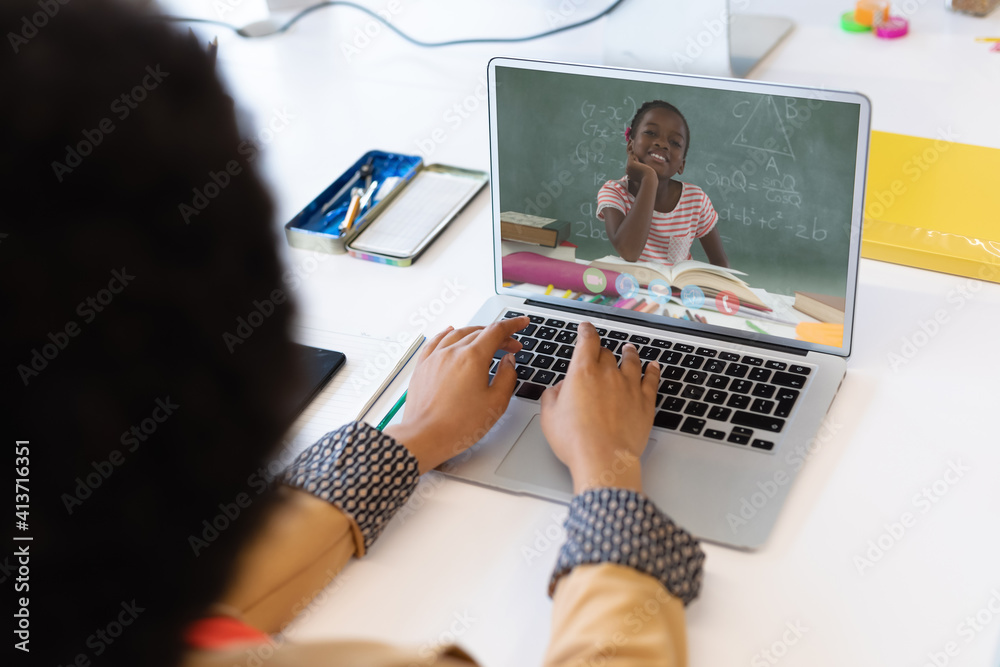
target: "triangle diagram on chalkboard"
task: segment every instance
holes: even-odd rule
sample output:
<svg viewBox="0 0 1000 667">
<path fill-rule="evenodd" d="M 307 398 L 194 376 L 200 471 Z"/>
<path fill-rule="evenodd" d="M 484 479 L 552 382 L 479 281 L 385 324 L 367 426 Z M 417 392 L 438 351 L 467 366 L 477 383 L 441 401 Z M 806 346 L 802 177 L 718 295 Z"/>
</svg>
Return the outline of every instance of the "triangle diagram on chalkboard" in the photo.
<svg viewBox="0 0 1000 667">
<path fill-rule="evenodd" d="M 732 143 L 734 145 L 788 156 L 795 159 L 784 125 L 777 107 L 772 97 L 768 96 L 760 100 Z"/>
</svg>

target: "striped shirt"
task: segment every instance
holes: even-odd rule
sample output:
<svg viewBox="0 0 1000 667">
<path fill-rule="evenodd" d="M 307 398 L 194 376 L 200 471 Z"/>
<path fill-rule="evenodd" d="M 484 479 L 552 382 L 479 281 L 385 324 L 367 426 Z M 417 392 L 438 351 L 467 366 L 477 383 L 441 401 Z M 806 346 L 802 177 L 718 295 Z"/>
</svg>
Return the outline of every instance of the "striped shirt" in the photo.
<svg viewBox="0 0 1000 667">
<path fill-rule="evenodd" d="M 657 262 L 672 265 L 691 258 L 690 249 L 694 239 L 703 237 L 711 231 L 717 223 L 718 215 L 706 193 L 697 186 L 682 182 L 682 194 L 674 210 L 666 213 L 653 210 L 653 217 L 646 243 L 639 260 Z M 615 181 L 607 181 L 598 193 L 597 219 L 604 220 L 603 209 L 611 207 L 627 214 L 634 204 L 635 198 L 628 190 L 627 178 Z"/>
</svg>

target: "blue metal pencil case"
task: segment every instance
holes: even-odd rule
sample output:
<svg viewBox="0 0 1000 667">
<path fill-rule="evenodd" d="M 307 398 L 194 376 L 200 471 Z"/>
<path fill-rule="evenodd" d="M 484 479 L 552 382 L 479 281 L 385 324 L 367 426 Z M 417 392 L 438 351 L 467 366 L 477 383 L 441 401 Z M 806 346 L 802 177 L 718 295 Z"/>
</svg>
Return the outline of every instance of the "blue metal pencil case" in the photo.
<svg viewBox="0 0 1000 667">
<path fill-rule="evenodd" d="M 422 164 L 421 157 L 375 150 L 366 153 L 290 221 L 285 226 L 286 236 L 290 245 L 299 248 L 330 253 L 346 253 L 345 245 L 358 235 L 381 211 L 419 170 Z"/>
</svg>

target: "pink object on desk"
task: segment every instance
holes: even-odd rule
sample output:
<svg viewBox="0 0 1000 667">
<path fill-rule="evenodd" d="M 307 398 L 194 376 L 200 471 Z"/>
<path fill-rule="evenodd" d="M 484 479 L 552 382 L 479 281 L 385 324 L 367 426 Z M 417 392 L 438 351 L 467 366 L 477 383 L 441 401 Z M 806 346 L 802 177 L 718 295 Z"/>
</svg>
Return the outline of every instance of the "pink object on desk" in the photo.
<svg viewBox="0 0 1000 667">
<path fill-rule="evenodd" d="M 588 269 L 587 265 L 547 257 L 529 252 L 516 252 L 501 257 L 503 281 L 517 283 L 529 283 L 537 285 L 552 285 L 556 288 L 563 290 L 567 289 L 588 294 L 597 294 L 584 284 L 584 271 Z M 615 281 L 620 273 L 613 271 L 600 269 L 605 275 L 606 285 L 601 294 L 611 296 L 617 296 Z"/>
</svg>

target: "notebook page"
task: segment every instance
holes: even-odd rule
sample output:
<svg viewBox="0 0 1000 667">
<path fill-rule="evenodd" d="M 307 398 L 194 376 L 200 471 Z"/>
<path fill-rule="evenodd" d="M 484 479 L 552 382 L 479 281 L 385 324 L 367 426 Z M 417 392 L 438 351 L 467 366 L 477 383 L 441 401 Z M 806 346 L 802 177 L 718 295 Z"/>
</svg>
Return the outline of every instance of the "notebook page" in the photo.
<svg viewBox="0 0 1000 667">
<path fill-rule="evenodd" d="M 452 210 L 481 186 L 481 182 L 471 178 L 424 170 L 420 172 L 398 197 L 351 245 L 356 249 L 396 256 L 408 256 L 414 253 L 423 239 L 434 230 L 437 225 L 447 218 Z"/>
</svg>

